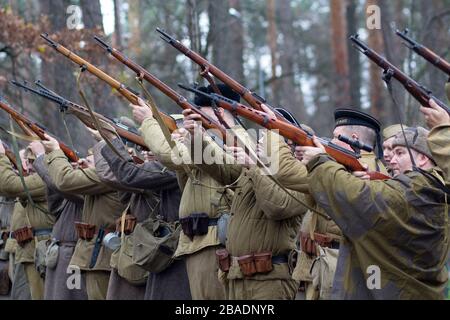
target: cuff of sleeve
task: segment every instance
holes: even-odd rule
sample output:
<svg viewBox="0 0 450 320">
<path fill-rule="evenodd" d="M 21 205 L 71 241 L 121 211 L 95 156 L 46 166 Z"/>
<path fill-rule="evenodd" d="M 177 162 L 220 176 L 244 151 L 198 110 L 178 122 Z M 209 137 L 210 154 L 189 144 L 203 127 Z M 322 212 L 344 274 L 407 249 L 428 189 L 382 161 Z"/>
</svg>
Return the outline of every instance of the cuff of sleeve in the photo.
<svg viewBox="0 0 450 320">
<path fill-rule="evenodd" d="M 327 154 L 320 154 L 315 157 L 306 165 L 308 172 L 311 172 L 320 165 L 329 161 L 334 161 L 334 159 L 330 156 Z"/>
<path fill-rule="evenodd" d="M 58 149 L 58 150 L 53 151 L 47 154 L 46 157 L 46 162 L 47 164 L 51 164 L 54 160 L 59 159 L 64 159 L 68 160 L 66 156 L 62 150 Z"/>
<path fill-rule="evenodd" d="M 433 128 L 432 129 L 429 134 L 429 138 L 430 137 L 442 130 L 446 130 L 450 129 L 450 124 L 446 123 L 448 124 L 445 124 L 439 125 Z"/>
</svg>

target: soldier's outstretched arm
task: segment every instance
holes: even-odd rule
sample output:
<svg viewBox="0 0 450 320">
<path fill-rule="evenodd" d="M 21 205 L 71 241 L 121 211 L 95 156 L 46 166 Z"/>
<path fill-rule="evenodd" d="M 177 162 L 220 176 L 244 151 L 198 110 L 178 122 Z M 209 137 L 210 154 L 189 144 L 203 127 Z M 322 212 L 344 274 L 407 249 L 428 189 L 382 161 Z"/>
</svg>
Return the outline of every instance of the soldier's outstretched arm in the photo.
<svg viewBox="0 0 450 320">
<path fill-rule="evenodd" d="M 402 215 L 406 215 L 407 211 L 405 207 L 408 203 L 405 197 L 406 191 L 402 190 L 399 182 L 394 180 L 386 181 L 367 181 L 354 176 L 341 165 L 336 162 L 329 156 L 324 154 L 315 157 L 307 164 L 308 172 L 310 193 L 314 198 L 318 206 L 322 208 L 335 222 L 346 236 L 351 239 L 355 240 L 362 236 L 376 225 L 382 221 L 390 221 L 402 219 Z"/>
<path fill-rule="evenodd" d="M 59 147 L 58 142 L 53 138 L 46 135 L 46 141 L 42 141 L 46 152 L 46 156 L 45 161 L 48 168 L 49 174 L 56 187 L 62 192 L 65 193 L 83 195 L 93 195 L 106 193 L 112 191 L 112 189 L 101 182 L 95 171 L 95 168 L 78 169 L 74 169 L 66 156 Z"/>
<path fill-rule="evenodd" d="M 123 159 L 118 156 L 112 149 L 105 145 L 101 150 L 101 154 L 120 183 L 127 187 L 143 189 L 160 190 L 172 189 L 178 186 L 177 176 L 175 172 L 169 170 L 158 161 L 149 161 L 139 166 L 135 164 L 125 149 L 124 145 L 117 139 L 112 141 L 113 146 L 120 152 L 123 157 Z"/>
<path fill-rule="evenodd" d="M 308 209 L 299 203 L 306 203 L 310 206 L 313 205 L 309 200 L 305 194 L 293 190 L 289 190 L 289 194 L 266 175 L 262 174 L 258 168 L 252 168 L 248 173 L 249 176 L 253 183 L 256 200 L 262 210 L 268 219 L 277 220 L 282 220 L 294 217 L 298 217 L 302 218 Z"/>
</svg>

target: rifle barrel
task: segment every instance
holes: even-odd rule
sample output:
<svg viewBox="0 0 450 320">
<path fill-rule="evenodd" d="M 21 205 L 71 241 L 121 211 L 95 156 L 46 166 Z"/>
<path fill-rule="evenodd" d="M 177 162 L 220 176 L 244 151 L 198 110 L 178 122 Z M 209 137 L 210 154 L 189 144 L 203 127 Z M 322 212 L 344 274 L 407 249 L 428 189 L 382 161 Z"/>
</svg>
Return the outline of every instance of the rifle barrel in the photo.
<svg viewBox="0 0 450 320">
<path fill-rule="evenodd" d="M 0 101 L 0 108 L 4 110 L 10 114 L 18 123 L 20 122 L 33 131 L 39 138 L 43 140 L 47 140 L 45 137 L 46 131 L 38 124 L 33 122 L 18 112 L 4 102 L 4 101 Z M 79 159 L 75 152 L 68 147 L 68 146 L 63 143 L 59 141 L 59 145 L 61 149 L 71 161 L 75 162 L 79 160 Z"/>
<path fill-rule="evenodd" d="M 59 105 L 63 105 L 69 109 L 75 116 L 87 126 L 92 129 L 97 130 L 94 124 L 88 109 L 85 108 L 56 94 L 56 93 L 46 88 L 40 83 L 40 87 L 45 89 L 36 90 L 23 84 L 15 82 L 14 84 L 27 91 L 32 92 Z M 112 126 L 116 131 L 119 136 L 141 147 L 146 150 L 149 150 L 142 137 L 136 134 L 131 132 L 125 128 L 117 124 L 112 120 L 98 113 L 94 112 L 94 114 L 101 122 L 106 123 Z"/>
<path fill-rule="evenodd" d="M 385 73 L 390 72 L 395 79 L 401 83 L 404 87 L 421 105 L 426 107 L 430 107 L 429 100 L 432 99 L 442 108 L 448 113 L 450 114 L 450 108 L 443 102 L 434 96 L 433 96 L 431 91 L 426 88 L 418 83 L 413 79 L 407 75 L 398 68 L 388 61 L 362 41 L 360 40 L 358 35 L 353 35 L 349 38 L 354 44 L 356 49 L 368 57 L 372 61 L 385 71 Z"/>
<path fill-rule="evenodd" d="M 130 59 L 118 50 L 110 46 L 98 37 L 94 36 L 95 40 L 97 40 L 102 47 L 106 50 L 115 58 L 148 82 L 172 100 L 183 109 L 190 109 L 194 112 L 202 116 L 202 125 L 207 129 L 218 129 L 222 136 L 222 139 L 225 139 L 226 133 L 224 128 L 222 128 L 220 124 L 188 101 L 185 97 L 181 95 L 159 79 L 141 66 Z"/>
<path fill-rule="evenodd" d="M 407 35 L 410 30 L 406 29 L 402 32 L 396 29 L 396 34 L 400 37 L 406 42 L 405 45 L 412 50 L 429 62 L 449 76 L 450 76 L 450 63 L 448 62 L 430 49 L 419 43 Z"/>
<path fill-rule="evenodd" d="M 101 70 L 88 62 L 68 49 L 48 37 L 48 34 L 41 34 L 41 37 L 48 41 L 50 45 L 58 52 L 65 56 L 72 61 L 85 69 L 98 78 L 102 80 L 115 89 L 127 99 L 131 104 L 138 105 L 138 97 L 136 93 L 134 93 L 128 88 L 124 85 Z M 161 113 L 161 115 L 165 122 L 168 126 L 171 131 L 173 131 L 177 129 L 176 123 L 174 119 L 169 116 L 165 114 Z"/>
<path fill-rule="evenodd" d="M 276 118 L 270 117 L 265 113 L 251 108 L 224 97 L 217 94 L 208 94 L 192 88 L 181 85 L 180 87 L 186 90 L 200 94 L 213 100 L 221 107 L 231 112 L 234 112 L 241 116 L 250 120 L 270 130 L 278 130 L 280 135 L 291 140 L 295 143 L 302 146 L 315 146 L 311 135 L 310 135 L 305 131 L 289 123 L 282 122 Z M 326 141 L 322 141 L 325 145 L 326 152 L 339 162 L 348 168 L 353 171 L 365 171 L 365 169 L 352 152 L 338 148 L 332 144 L 328 144 Z M 385 180 L 391 178 L 379 172 L 370 172 L 371 179 Z"/>
<path fill-rule="evenodd" d="M 274 108 L 267 104 L 266 100 L 241 84 L 204 58 L 184 45 L 178 40 L 171 36 L 161 29 L 157 27 L 156 31 L 161 35 L 160 37 L 175 48 L 197 64 L 203 69 L 208 71 L 221 81 L 226 84 L 239 94 L 250 106 L 259 111 L 263 111 L 261 104 L 264 104 L 270 108 L 276 115 L 278 119 L 284 122 L 289 122 L 277 111 Z"/>
</svg>

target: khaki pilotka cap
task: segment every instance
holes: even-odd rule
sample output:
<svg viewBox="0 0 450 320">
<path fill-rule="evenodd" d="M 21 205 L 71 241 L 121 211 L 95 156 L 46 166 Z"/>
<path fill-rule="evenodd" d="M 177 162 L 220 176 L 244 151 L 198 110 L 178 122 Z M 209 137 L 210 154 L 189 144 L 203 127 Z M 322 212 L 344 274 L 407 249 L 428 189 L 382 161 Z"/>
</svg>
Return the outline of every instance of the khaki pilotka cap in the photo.
<svg viewBox="0 0 450 320">
<path fill-rule="evenodd" d="M 382 133 L 383 137 L 384 140 L 388 140 L 388 139 L 393 137 L 402 130 L 400 124 L 396 124 L 385 128 Z M 404 128 L 408 127 L 404 125 L 403 125 Z"/>
<path fill-rule="evenodd" d="M 428 130 L 422 127 L 409 127 L 404 130 L 407 142 L 409 147 L 414 150 L 427 156 L 430 160 L 434 161 L 430 151 L 427 143 L 427 139 L 429 134 Z M 399 146 L 406 147 L 405 139 L 402 132 L 399 132 L 395 137 L 395 139 L 393 143 L 393 147 Z"/>
</svg>

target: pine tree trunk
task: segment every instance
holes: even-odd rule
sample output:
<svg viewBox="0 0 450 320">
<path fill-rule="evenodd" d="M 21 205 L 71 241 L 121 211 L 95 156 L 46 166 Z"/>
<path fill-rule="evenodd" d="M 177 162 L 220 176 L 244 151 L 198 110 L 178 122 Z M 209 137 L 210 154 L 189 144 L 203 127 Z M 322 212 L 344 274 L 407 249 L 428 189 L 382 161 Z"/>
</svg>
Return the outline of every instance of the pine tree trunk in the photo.
<svg viewBox="0 0 450 320">
<path fill-rule="evenodd" d="M 100 28 L 103 32 L 103 21 L 101 9 L 100 0 L 80 0 L 80 4 L 83 12 L 83 23 L 86 28 L 91 29 Z"/>
<path fill-rule="evenodd" d="M 349 74 L 347 40 L 347 30 L 345 8 L 345 0 L 330 0 L 331 20 L 331 44 L 333 56 L 334 74 L 333 80 L 334 86 L 334 96 L 332 100 L 336 107 L 349 107 L 351 102 L 350 95 L 350 87 Z"/>
</svg>

